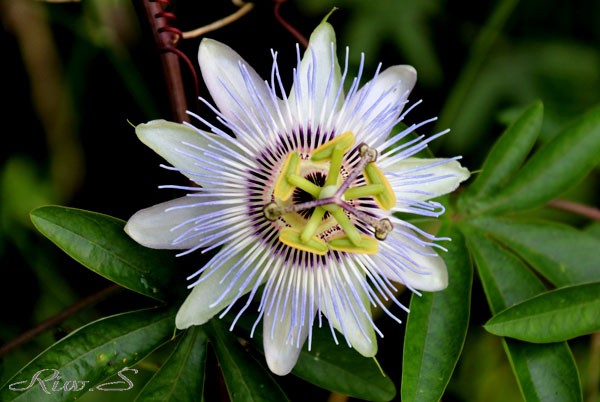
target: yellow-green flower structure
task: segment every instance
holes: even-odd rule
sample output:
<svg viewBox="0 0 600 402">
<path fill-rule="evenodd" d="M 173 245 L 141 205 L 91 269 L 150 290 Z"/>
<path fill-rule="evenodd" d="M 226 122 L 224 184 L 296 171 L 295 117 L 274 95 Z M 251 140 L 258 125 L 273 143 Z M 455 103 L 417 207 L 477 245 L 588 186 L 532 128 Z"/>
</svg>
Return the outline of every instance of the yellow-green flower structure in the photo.
<svg viewBox="0 0 600 402">
<path fill-rule="evenodd" d="M 213 251 L 215 255 L 189 279 L 191 291 L 175 318 L 179 330 L 205 323 L 216 315 L 224 316 L 236 305 L 233 325 L 248 308 L 257 309 L 258 315 L 252 334 L 261 320 L 266 361 L 271 371 L 282 376 L 291 372 L 307 339 L 310 348 L 313 325 L 328 325 L 336 342 L 342 340 L 367 358 L 377 354 L 377 335 L 382 336 L 370 312 L 375 305 L 400 322 L 386 306 L 390 300 L 403 307 L 395 296 L 399 283 L 414 291 L 440 291 L 448 286 L 446 265 L 435 249 L 444 250 L 436 237 L 399 218 L 397 212 L 435 218 L 444 213 L 444 207 L 431 199 L 455 190 L 470 174 L 455 158 L 420 159 L 413 156 L 446 131 L 427 137 L 414 133 L 434 118 L 394 133 L 394 127 L 405 118 L 409 94 L 416 82 L 416 71 L 412 66 L 398 65 L 376 71 L 372 79 L 360 86 L 361 76 L 348 80 L 348 49 L 342 70 L 336 55 L 335 35 L 330 23 L 322 22 L 313 33 L 302 57 L 297 47 L 298 62 L 292 74 L 293 84 L 288 93 L 283 85 L 275 51 L 269 80 L 263 80 L 241 56 L 225 44 L 205 38 L 198 49 L 201 72 L 214 104 L 204 101 L 216 115 L 215 123 L 190 112 L 204 128 L 158 120 L 136 126 L 137 137 L 196 185 L 166 186 L 184 191 L 185 196 L 138 211 L 126 224 L 126 233 L 146 247 L 183 250 L 182 254 Z"/>
</svg>

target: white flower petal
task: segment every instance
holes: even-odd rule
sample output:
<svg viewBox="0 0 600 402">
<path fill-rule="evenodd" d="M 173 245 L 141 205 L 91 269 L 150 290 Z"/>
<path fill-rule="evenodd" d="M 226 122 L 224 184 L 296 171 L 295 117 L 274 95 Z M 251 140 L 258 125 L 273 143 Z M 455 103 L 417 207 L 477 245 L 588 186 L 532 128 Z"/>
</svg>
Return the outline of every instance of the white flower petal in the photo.
<svg viewBox="0 0 600 402">
<path fill-rule="evenodd" d="M 188 254 L 198 249 L 221 249 L 206 265 L 188 278 L 195 280 L 195 285 L 177 313 L 176 326 L 180 329 L 203 324 L 220 313 L 226 315 L 239 299 L 250 292 L 233 323 L 245 312 L 265 282 L 258 310 L 263 321 L 263 339 L 266 362 L 273 373 L 283 376 L 291 372 L 312 329 L 315 314 L 326 316 L 332 328 L 340 332 L 351 347 L 364 356 L 371 357 L 377 353 L 377 334 L 383 336 L 372 320 L 371 305 L 376 304 L 398 321 L 381 303 L 383 299 L 393 298 L 394 282 L 405 283 L 411 290 L 438 291 L 448 286 L 448 274 L 444 261 L 435 251 L 435 238 L 392 214 L 398 211 L 436 217 L 444 211 L 441 204 L 427 200 L 454 191 L 470 174 L 455 159 L 429 159 L 405 158 L 426 147 L 428 141 L 418 137 L 414 142 L 392 150 L 404 133 L 385 140 L 399 119 L 416 80 L 416 71 L 412 67 L 399 65 L 388 68 L 360 88 L 362 65 L 346 96 L 336 52 L 335 34 L 330 24 L 323 21 L 311 35 L 308 47 L 294 72 L 292 88 L 288 94 L 283 85 L 275 53 L 269 85 L 231 48 L 217 41 L 204 38 L 197 53 L 203 78 L 216 106 L 209 105 L 220 124 L 215 126 L 202 116 L 194 116 L 215 134 L 159 119 L 136 127 L 139 138 L 190 179 L 206 189 L 175 185 L 170 187 L 192 192 L 188 196 L 147 208 L 133 215 L 124 229 L 135 241 L 152 248 L 186 249 Z M 351 224 L 329 227 L 329 223 L 313 227 L 297 214 L 286 213 L 272 221 L 266 208 L 273 198 L 274 190 L 302 181 L 292 179 L 293 168 L 302 176 L 324 174 L 327 165 L 303 156 L 345 131 L 353 131 L 357 144 L 363 142 L 381 151 L 376 164 L 384 173 L 397 199 L 394 209 L 375 212 L 375 203 L 358 203 L 347 210 Z M 387 215 L 394 227 L 375 254 L 357 256 L 348 250 L 320 256 L 311 252 L 344 230 L 351 236 L 350 225 L 362 230 L 374 223 L 365 217 Z M 297 233 L 317 236 L 318 242 L 297 244 Z M 339 159 L 354 181 L 352 156 Z M 298 151 L 303 155 L 295 166 L 285 158 Z M 284 202 L 290 206 L 301 202 L 292 196 Z M 310 212 L 301 204 L 297 212 Z"/>
<path fill-rule="evenodd" d="M 433 292 L 445 289 L 448 285 L 448 274 L 444 260 L 429 246 L 422 241 L 417 241 L 418 237 L 413 231 L 407 228 L 396 228 L 388 236 L 381 248 L 379 254 L 372 256 L 381 274 L 393 281 L 402 283 L 413 289 Z"/>
<path fill-rule="evenodd" d="M 202 154 L 198 149 L 207 149 L 209 141 L 197 132 L 194 128 L 178 123 L 171 122 L 163 120 L 155 120 L 147 123 L 136 126 L 136 133 L 140 140 L 190 179 L 200 184 L 199 175 L 206 173 L 205 169 L 201 167 L 202 164 L 198 162 L 198 158 L 202 158 Z M 204 133 L 218 143 L 220 141 L 218 137 L 208 133 Z"/>
<path fill-rule="evenodd" d="M 403 160 L 396 162 L 385 168 L 385 173 L 388 173 L 389 182 L 395 193 L 398 199 L 410 199 L 423 201 L 449 193 L 455 190 L 459 184 L 469 178 L 470 172 L 455 160 L 439 159 L 408 158 Z"/>
<path fill-rule="evenodd" d="M 321 116 L 328 117 L 335 105 L 343 102 L 343 94 L 341 92 L 336 104 L 336 99 L 340 85 L 341 76 L 340 69 L 336 54 L 336 40 L 335 33 L 331 25 L 323 21 L 313 32 L 310 37 L 309 44 L 302 58 L 294 85 L 290 92 L 289 99 L 291 110 L 295 110 L 298 102 L 303 117 L 309 118 L 313 127 L 319 126 Z"/>
<path fill-rule="evenodd" d="M 408 65 L 397 65 L 388 68 L 367 83 L 349 100 L 346 111 L 352 115 L 349 130 L 353 131 L 361 141 L 367 141 L 371 147 L 375 147 L 386 138 L 403 109 L 409 94 L 416 82 L 417 74 L 415 69 Z M 370 125 L 372 121 L 376 121 L 375 127 Z"/>
<path fill-rule="evenodd" d="M 263 320 L 263 343 L 266 361 L 269 368 L 273 373 L 282 376 L 290 373 L 297 361 L 303 346 L 307 338 L 309 329 L 313 319 L 308 315 L 310 310 L 309 305 L 305 307 L 304 325 L 295 325 L 293 329 L 291 328 L 292 322 L 292 316 L 295 315 L 297 321 L 300 319 L 302 307 L 294 304 L 291 300 L 284 301 L 285 297 L 271 296 L 277 298 L 274 307 L 269 311 L 265 312 Z"/>
<path fill-rule="evenodd" d="M 158 249 L 190 249 L 198 243 L 197 239 L 185 241 L 174 244 L 175 240 L 191 226 L 185 225 L 175 230 L 171 230 L 177 225 L 188 220 L 198 217 L 211 211 L 209 207 L 190 207 L 199 201 L 193 197 L 181 197 L 140 210 L 129 219 L 125 227 L 125 232 L 133 239 L 140 244 L 146 247 Z"/>
<path fill-rule="evenodd" d="M 251 291 L 258 281 L 258 275 L 254 275 L 252 279 L 242 288 L 245 281 L 254 271 L 250 269 L 241 272 L 233 283 L 231 279 L 237 275 L 237 266 L 231 273 L 232 267 L 247 255 L 247 249 L 228 258 L 225 262 L 221 262 L 221 253 L 216 254 L 207 264 L 208 268 L 202 275 L 206 277 L 194 287 L 178 311 L 175 322 L 178 329 L 185 329 L 193 325 L 202 325 L 234 301 Z"/>
<path fill-rule="evenodd" d="M 337 287 L 329 287 L 323 292 L 324 312 L 328 319 L 336 330 L 343 334 L 354 349 L 362 355 L 366 357 L 373 357 L 377 352 L 377 341 L 370 315 L 371 315 L 369 300 L 367 295 L 358 280 L 352 274 L 348 274 L 342 281 L 338 280 Z M 356 291 L 356 296 L 352 293 Z M 362 311 L 365 309 L 366 313 Z"/>
<path fill-rule="evenodd" d="M 262 116 L 265 112 L 272 116 L 276 116 L 276 110 L 272 105 L 270 93 L 266 84 L 252 67 L 236 52 L 228 46 L 217 41 L 204 38 L 200 44 L 198 56 L 199 63 L 203 78 L 214 102 L 229 121 L 239 127 L 250 126 L 254 124 L 262 125 L 262 119 L 257 116 Z M 257 98 L 265 102 L 259 106 Z M 258 110 L 264 107 L 268 110 Z"/>
</svg>

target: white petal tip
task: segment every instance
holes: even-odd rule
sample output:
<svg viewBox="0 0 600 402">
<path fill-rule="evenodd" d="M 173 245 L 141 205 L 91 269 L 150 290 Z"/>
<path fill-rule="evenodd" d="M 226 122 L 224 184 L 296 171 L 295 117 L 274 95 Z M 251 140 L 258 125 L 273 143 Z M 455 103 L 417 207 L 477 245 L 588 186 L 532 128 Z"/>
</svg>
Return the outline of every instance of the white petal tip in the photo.
<svg viewBox="0 0 600 402">
<path fill-rule="evenodd" d="M 207 65 L 212 67 L 216 66 L 221 62 L 230 62 L 236 65 L 242 58 L 230 47 L 225 44 L 215 40 L 207 38 L 203 38 L 200 44 L 198 52 L 198 59 L 201 70 Z"/>
<path fill-rule="evenodd" d="M 353 345 L 354 349 L 364 357 L 368 358 L 372 358 L 376 355 L 378 350 L 378 346 L 377 341 L 373 335 L 370 343 L 366 338 L 363 342 L 358 343 L 355 339 L 355 343 Z"/>
<path fill-rule="evenodd" d="M 193 326 L 193 324 L 187 320 L 184 319 L 179 316 L 179 313 L 176 317 L 175 324 L 177 329 L 180 330 L 184 330 L 192 326 Z"/>
<path fill-rule="evenodd" d="M 413 287 L 419 290 L 431 292 L 435 292 L 445 290 L 448 286 L 448 274 L 445 265 L 439 267 L 430 274 L 421 275 L 421 281 Z"/>
<path fill-rule="evenodd" d="M 135 128 L 136 134 L 141 141 L 152 148 L 152 140 L 155 141 L 155 136 L 167 136 L 172 130 L 182 130 L 188 132 L 194 130 L 182 124 L 161 119 L 157 119 L 144 123 L 138 124 Z M 149 145 L 148 141 L 151 142 Z"/>
<path fill-rule="evenodd" d="M 270 370 L 275 374 L 281 376 L 289 374 L 293 369 L 299 357 L 300 353 L 308 334 L 308 328 L 305 324 L 300 330 L 300 333 L 292 337 L 292 339 L 288 338 L 289 334 L 291 313 L 289 303 L 286 309 L 289 314 L 281 321 L 275 319 L 274 315 L 266 314 L 264 318 L 263 327 L 263 344 L 266 362 Z M 269 328 L 273 328 L 273 333 L 269 332 Z"/>
<path fill-rule="evenodd" d="M 181 241 L 176 241 L 183 231 L 180 227 L 178 230 L 172 230 L 174 226 L 193 218 L 197 217 L 199 213 L 197 208 L 188 207 L 193 206 L 196 201 L 191 197 L 183 197 L 169 201 L 138 211 L 128 220 L 124 230 L 130 237 L 138 243 L 148 248 L 161 249 L 186 249 L 194 247 L 198 241 L 197 239 L 192 239 Z"/>
<path fill-rule="evenodd" d="M 417 70 L 413 66 L 409 65 L 398 65 L 391 68 L 395 73 L 398 77 L 402 85 L 405 90 L 410 91 L 414 88 L 417 80 Z"/>
<path fill-rule="evenodd" d="M 279 376 L 284 376 L 290 373 L 293 369 L 296 363 L 297 359 L 295 360 L 288 359 L 286 356 L 270 356 L 267 353 L 266 358 L 267 364 L 271 372 Z"/>
<path fill-rule="evenodd" d="M 200 43 L 199 50 L 199 55 L 205 52 L 209 52 L 214 49 L 218 48 L 221 43 L 212 39 L 208 38 L 203 38 Z"/>
<path fill-rule="evenodd" d="M 207 319 L 207 315 L 200 312 L 196 312 L 191 305 L 192 303 L 188 302 L 189 296 L 179 310 L 175 318 L 175 324 L 177 329 L 182 330 L 186 329 L 192 326 L 205 324 L 211 317 L 209 316 Z"/>
</svg>

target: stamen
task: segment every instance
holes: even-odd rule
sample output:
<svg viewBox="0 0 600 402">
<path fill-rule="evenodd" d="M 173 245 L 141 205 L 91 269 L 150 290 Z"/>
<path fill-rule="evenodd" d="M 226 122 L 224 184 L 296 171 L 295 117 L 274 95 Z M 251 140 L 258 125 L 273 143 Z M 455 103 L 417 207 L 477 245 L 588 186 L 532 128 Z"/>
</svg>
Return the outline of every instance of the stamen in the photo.
<svg viewBox="0 0 600 402">
<path fill-rule="evenodd" d="M 314 236 L 310 237 L 307 242 L 301 239 L 301 231 L 290 228 L 285 228 L 280 230 L 279 236 L 279 240 L 283 243 L 289 246 L 300 250 L 314 253 L 320 255 L 324 255 L 328 252 L 328 248 L 326 243 L 322 240 Z"/>
<path fill-rule="evenodd" d="M 350 188 L 344 192 L 343 198 L 346 200 L 349 200 L 371 196 L 373 196 L 382 193 L 385 189 L 384 185 L 380 184 L 370 184 L 368 185 Z"/>
<path fill-rule="evenodd" d="M 379 207 L 385 210 L 389 210 L 395 206 L 397 201 L 394 193 L 388 181 L 381 170 L 373 163 L 368 163 L 365 167 L 363 171 L 367 184 L 379 184 L 384 186 L 384 191 L 372 196 Z"/>
<path fill-rule="evenodd" d="M 396 197 L 387 179 L 382 172 L 375 164 L 378 158 L 378 151 L 363 143 L 357 147 L 360 159 L 340 185 L 339 178 L 346 153 L 353 148 L 355 135 L 351 132 L 346 132 L 313 150 L 308 161 L 302 160 L 298 152 L 292 152 L 287 156 L 276 182 L 274 193 L 275 200 L 264 207 L 263 214 L 267 220 L 272 221 L 283 218 L 287 226 L 279 230 L 279 240 L 284 244 L 295 249 L 323 256 L 330 250 L 362 254 L 375 254 L 378 249 L 378 240 L 383 241 L 393 229 L 391 221 L 386 218 L 380 219 L 358 209 L 347 201 L 357 198 L 372 197 L 377 205 L 384 210 L 389 210 L 396 205 Z M 299 174 L 302 163 L 329 162 L 327 176 L 322 187 Z M 331 228 L 331 222 L 321 226 L 326 213 L 330 213 L 342 234 L 325 241 L 323 233 L 319 233 L 319 228 Z M 288 201 L 296 189 L 303 190 L 315 199 L 294 204 Z M 287 214 L 300 212 L 312 210 L 308 218 L 303 225 L 297 220 L 307 217 L 307 213 L 298 218 Z M 362 173 L 367 184 L 349 188 Z M 371 236 L 361 233 L 366 228 L 365 224 L 373 228 L 374 232 Z M 350 215 L 359 221 L 351 220 Z"/>
<path fill-rule="evenodd" d="M 326 210 L 322 207 L 317 207 L 311 216 L 306 225 L 306 226 L 302 232 L 300 237 L 301 241 L 305 243 L 308 242 L 311 237 L 313 237 L 321 221 L 325 214 Z"/>
<path fill-rule="evenodd" d="M 345 153 L 345 149 L 340 145 L 336 145 L 333 149 L 331 156 L 330 166 L 328 172 L 327 178 L 324 186 L 334 186 L 337 182 L 340 172 L 342 166 L 343 158 Z"/>
<path fill-rule="evenodd" d="M 275 187 L 274 192 L 275 197 L 282 200 L 286 200 L 292 195 L 294 190 L 294 186 L 287 180 L 290 175 L 297 175 L 299 171 L 300 165 L 299 167 L 300 157 L 298 152 L 291 152 L 286 159 L 276 183 Z"/>
<path fill-rule="evenodd" d="M 345 236 L 340 237 L 329 240 L 327 244 L 333 250 L 353 253 L 362 254 L 376 254 L 378 250 L 378 241 L 367 235 L 360 235 L 360 242 L 357 246 L 349 237 Z"/>
<path fill-rule="evenodd" d="M 360 246 L 361 242 L 361 238 L 360 234 L 342 209 L 338 209 L 331 212 L 334 217 L 338 223 L 344 231 L 352 243 L 357 246 Z"/>
<path fill-rule="evenodd" d="M 318 186 L 312 182 L 296 174 L 291 174 L 287 176 L 287 182 L 292 185 L 306 192 L 315 198 L 318 198 L 322 188 Z"/>
<path fill-rule="evenodd" d="M 352 132 L 348 131 L 336 137 L 332 140 L 318 147 L 311 152 L 311 160 L 318 161 L 332 158 L 333 151 L 337 147 L 341 148 L 345 152 L 351 148 L 354 143 L 354 135 Z"/>
</svg>

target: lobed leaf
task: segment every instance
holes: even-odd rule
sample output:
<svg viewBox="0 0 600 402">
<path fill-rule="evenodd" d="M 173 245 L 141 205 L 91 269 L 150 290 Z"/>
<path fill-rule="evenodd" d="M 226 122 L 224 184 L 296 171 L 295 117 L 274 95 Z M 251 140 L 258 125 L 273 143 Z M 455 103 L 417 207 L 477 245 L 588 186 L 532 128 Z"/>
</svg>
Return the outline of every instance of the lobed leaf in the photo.
<svg viewBox="0 0 600 402">
<path fill-rule="evenodd" d="M 484 326 L 486 330 L 496 335 L 514 338 L 530 342 L 541 343 L 557 342 L 571 339 L 578 336 L 589 334 L 600 330 L 600 282 L 595 282 L 556 289 L 536 296 L 502 311 L 492 317 Z"/>
<path fill-rule="evenodd" d="M 504 189 L 499 192 L 484 210 L 488 213 L 498 214 L 503 212 L 523 210 L 537 207 L 558 196 L 571 188 L 587 175 L 593 167 L 600 163 L 600 107 L 596 107 L 582 116 L 576 121 L 565 129 L 532 156 L 516 176 Z"/>
<path fill-rule="evenodd" d="M 462 234 L 454 228 L 448 231 L 452 241 L 448 246 L 448 252 L 442 255 L 447 265 L 449 276 L 449 287 L 442 292 L 425 293 L 421 296 L 412 295 L 404 345 L 402 377 L 402 400 L 406 402 L 419 401 L 439 401 L 450 379 L 462 350 L 468 329 L 473 271 Z"/>
<path fill-rule="evenodd" d="M 134 401 L 138 402 L 186 402 L 200 400 L 203 394 L 208 337 L 200 326 L 195 326 L 184 332 L 176 348 L 162 366 L 146 384 Z"/>
<path fill-rule="evenodd" d="M 233 402 L 253 402 L 276 401 L 284 402 L 289 400 L 276 382 L 267 370 L 249 355 L 237 341 L 236 337 L 225 328 L 223 323 L 217 319 L 213 319 L 206 326 L 213 342 L 216 355 L 221 367 L 230 398 Z"/>
<path fill-rule="evenodd" d="M 577 368 L 570 350 L 566 342 L 547 344 L 532 344 L 512 339 L 501 339 L 525 401 L 541 401 L 556 400 L 572 402 L 582 401 L 582 395 Z M 465 234 L 469 248 L 473 256 L 491 311 L 495 313 L 545 291 L 543 284 L 527 267 L 519 258 L 502 247 L 477 227 L 461 224 L 461 228 Z"/>
<path fill-rule="evenodd" d="M 129 368 L 168 340 L 173 335 L 175 310 L 171 309 L 148 309 L 139 311 L 125 313 L 101 319 L 82 327 L 48 348 L 17 373 L 0 390 L 0 400 L 7 402 L 30 401 L 69 401 L 77 398 L 89 391 L 105 392 L 112 391 L 126 391 L 134 387 L 137 370 Z M 116 373 L 121 380 L 98 384 Z"/>
<path fill-rule="evenodd" d="M 167 298 L 166 286 L 170 275 L 169 267 L 173 265 L 172 258 L 168 253 L 143 247 L 127 236 L 123 230 L 125 223 L 121 220 L 102 214 L 78 209 L 56 206 L 46 206 L 34 210 L 30 213 L 32 222 L 39 231 L 74 259 L 86 267 L 104 277 L 128 289 L 149 297 L 163 301 Z"/>
<path fill-rule="evenodd" d="M 600 272 L 598 268 L 600 261 L 598 254 L 600 247 L 600 239 L 567 225 L 545 221 L 529 222 L 503 218 L 478 218 L 469 220 L 470 224 L 475 226 L 485 233 L 490 235 L 498 241 L 516 253 L 553 284 L 559 287 L 588 282 L 600 281 Z"/>
</svg>

